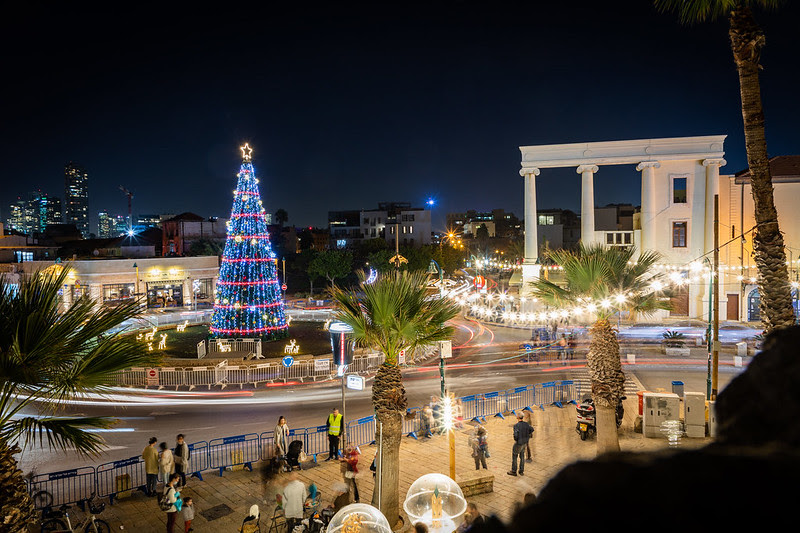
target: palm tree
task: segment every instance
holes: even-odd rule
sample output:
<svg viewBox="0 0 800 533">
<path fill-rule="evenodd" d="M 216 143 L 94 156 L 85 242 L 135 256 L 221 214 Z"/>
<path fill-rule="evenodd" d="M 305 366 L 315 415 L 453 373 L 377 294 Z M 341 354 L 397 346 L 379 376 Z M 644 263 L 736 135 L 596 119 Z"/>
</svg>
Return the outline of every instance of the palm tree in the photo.
<svg viewBox="0 0 800 533">
<path fill-rule="evenodd" d="M 596 319 L 590 329 L 591 338 L 587 361 L 597 418 L 597 454 L 619 450 L 616 421 L 616 405 L 623 394 L 625 377 L 620 362 L 617 332 L 610 320 L 617 310 L 647 314 L 659 309 L 669 309 L 668 301 L 650 288 L 652 283 L 659 280 L 660 275 L 651 275 L 651 267 L 661 258 L 656 252 L 644 252 L 637 258 L 635 249 L 607 248 L 602 245 L 585 247 L 581 244 L 576 252 L 564 250 L 552 250 L 549 257 L 563 267 L 564 282 L 560 285 L 542 278 L 532 282 L 532 295 L 548 305 L 563 309 L 586 308 Z"/>
<path fill-rule="evenodd" d="M 753 238 L 754 255 L 759 275 L 760 307 L 766 333 L 775 328 L 792 326 L 795 322 L 783 236 L 779 229 L 777 213 L 774 203 L 772 182 L 765 136 L 765 122 L 761 99 L 759 77 L 761 51 L 765 43 L 764 33 L 753 16 L 751 7 L 774 8 L 781 4 L 783 0 L 654 0 L 656 8 L 662 11 L 677 11 L 684 23 L 702 22 L 724 16 L 728 18 L 731 47 L 739 78 L 741 105 L 747 156 L 750 173 L 756 227 Z"/>
<path fill-rule="evenodd" d="M 444 324 L 458 314 L 458 306 L 449 300 L 428 298 L 426 289 L 429 276 L 423 272 L 393 271 L 381 275 L 373 284 L 365 284 L 362 272 L 360 291 L 346 291 L 334 286 L 332 294 L 338 305 L 337 319 L 353 327 L 353 336 L 358 346 L 377 349 L 385 354 L 385 361 L 378 369 L 372 387 L 372 401 L 377 421 L 382 424 L 382 502 L 376 502 L 377 490 L 373 498 L 373 505 L 378 506 L 392 525 L 397 523 L 400 505 L 399 484 L 399 454 L 403 418 L 408 406 L 397 357 L 402 349 L 411 352 L 450 338 L 455 328 Z"/>
<path fill-rule="evenodd" d="M 131 336 L 105 335 L 106 331 L 135 316 L 139 310 L 136 302 L 112 308 L 99 307 L 88 297 L 79 298 L 60 313 L 59 292 L 66 283 L 69 269 L 57 267 L 28 276 L 22 276 L 17 288 L 5 277 L 0 277 L 0 512 L 0 530 L 7 532 L 23 532 L 34 517 L 33 507 L 14 456 L 25 445 L 39 443 L 64 452 L 73 451 L 86 456 L 100 454 L 103 444 L 102 437 L 85 429 L 110 427 L 115 421 L 105 417 L 55 416 L 61 403 L 84 391 L 102 391 L 113 384 L 114 373 L 127 367 L 145 365 L 153 359 Z M 25 413 L 35 408 L 40 416 L 30 416 Z"/>
</svg>

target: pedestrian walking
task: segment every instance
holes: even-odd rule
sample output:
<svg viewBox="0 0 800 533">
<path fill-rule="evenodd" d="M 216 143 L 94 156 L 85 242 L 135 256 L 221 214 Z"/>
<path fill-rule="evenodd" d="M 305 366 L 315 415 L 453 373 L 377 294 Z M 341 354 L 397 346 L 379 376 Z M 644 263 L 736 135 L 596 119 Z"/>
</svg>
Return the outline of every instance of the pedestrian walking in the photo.
<svg viewBox="0 0 800 533">
<path fill-rule="evenodd" d="M 576 344 L 574 333 L 571 333 L 567 340 L 567 356 L 570 360 L 574 359 L 574 356 Z"/>
<path fill-rule="evenodd" d="M 173 454 L 175 466 L 175 472 L 179 474 L 181 478 L 181 487 L 186 486 L 186 474 L 190 472 L 189 468 L 191 451 L 187 443 L 186 444 L 184 434 L 178 434 L 176 438 L 176 445 L 173 451 Z"/>
<path fill-rule="evenodd" d="M 352 487 L 354 500 L 355 503 L 359 503 L 360 499 L 356 479 L 358 471 L 357 465 L 359 458 L 359 452 L 357 448 L 351 444 L 347 444 L 343 453 L 342 464 L 342 471 L 345 483 L 348 485 L 348 491 L 350 487 Z"/>
<path fill-rule="evenodd" d="M 338 452 L 340 435 L 344 426 L 343 416 L 339 412 L 338 408 L 334 408 L 332 412 L 327 418 L 326 422 L 329 444 L 329 455 L 326 461 L 332 460 L 338 458 Z"/>
<path fill-rule="evenodd" d="M 532 457 L 530 445 L 530 440 L 526 443 L 526 447 L 527 457 L 526 462 L 531 463 L 532 461 Z M 524 411 L 524 420 L 532 427 L 531 411 Z"/>
<path fill-rule="evenodd" d="M 489 457 L 488 446 L 487 433 L 484 427 L 479 425 L 476 430 L 475 434 L 471 437 L 470 442 L 472 449 L 472 456 L 475 461 L 475 469 L 478 470 L 482 467 L 484 469 L 488 469 L 487 466 L 486 458 Z"/>
<path fill-rule="evenodd" d="M 284 512 L 287 523 L 287 531 L 292 532 L 295 526 L 301 523 L 303 517 L 304 503 L 308 495 L 308 491 L 302 481 L 300 481 L 296 472 L 289 473 L 289 481 L 285 487 L 283 492 Z"/>
<path fill-rule="evenodd" d="M 273 436 L 274 440 L 275 454 L 278 458 L 285 456 L 288 450 L 289 440 L 289 429 L 284 416 L 280 416 L 276 425 Z"/>
<path fill-rule="evenodd" d="M 159 445 L 159 477 L 164 484 L 165 484 L 164 491 L 166 491 L 166 486 L 167 482 L 173 473 L 175 473 L 175 464 L 173 452 L 168 447 L 166 442 L 161 442 Z"/>
<path fill-rule="evenodd" d="M 142 455 L 145 464 L 146 480 L 146 494 L 149 496 L 153 496 L 156 494 L 157 488 L 159 469 L 159 461 L 158 452 L 155 447 L 157 440 L 156 436 L 149 439 L 149 444 L 144 449 Z"/>
<path fill-rule="evenodd" d="M 531 437 L 534 430 L 532 426 L 523 420 L 523 412 L 517 412 L 517 422 L 513 427 L 513 433 L 514 443 L 512 449 L 512 465 L 511 469 L 507 474 L 513 476 L 524 475 L 525 457 L 526 446 Z"/>
<path fill-rule="evenodd" d="M 184 522 L 184 533 L 190 533 L 192 530 L 191 524 L 194 517 L 195 512 L 193 504 L 193 499 L 190 497 L 186 497 L 183 502 L 182 510 L 181 511 Z"/>
<path fill-rule="evenodd" d="M 167 518 L 166 529 L 167 533 L 173 533 L 174 526 L 176 521 L 177 515 L 180 509 L 182 501 L 179 503 L 180 494 L 177 490 L 176 486 L 180 477 L 177 473 L 173 473 L 168 478 L 165 487 L 164 495 L 161 502 L 162 508 L 167 514 Z"/>
<path fill-rule="evenodd" d="M 443 430 L 443 411 L 442 407 L 441 402 L 437 401 L 435 397 L 432 397 L 432 410 L 433 420 L 432 427 L 432 433 L 437 434 L 441 434 Z"/>
</svg>

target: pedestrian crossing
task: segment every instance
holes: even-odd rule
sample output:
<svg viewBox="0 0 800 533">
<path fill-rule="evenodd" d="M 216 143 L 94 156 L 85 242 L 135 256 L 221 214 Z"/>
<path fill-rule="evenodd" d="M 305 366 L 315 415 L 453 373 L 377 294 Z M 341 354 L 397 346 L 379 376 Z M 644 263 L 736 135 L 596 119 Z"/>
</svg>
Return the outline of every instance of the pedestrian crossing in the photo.
<svg viewBox="0 0 800 533">
<path fill-rule="evenodd" d="M 588 370 L 584 367 L 569 370 L 570 378 L 576 385 L 576 392 L 578 392 L 580 398 L 587 396 L 591 393 L 591 382 Z M 627 397 L 635 397 L 638 391 L 644 390 L 640 381 L 631 373 L 626 373 L 625 376 L 624 392 Z"/>
</svg>

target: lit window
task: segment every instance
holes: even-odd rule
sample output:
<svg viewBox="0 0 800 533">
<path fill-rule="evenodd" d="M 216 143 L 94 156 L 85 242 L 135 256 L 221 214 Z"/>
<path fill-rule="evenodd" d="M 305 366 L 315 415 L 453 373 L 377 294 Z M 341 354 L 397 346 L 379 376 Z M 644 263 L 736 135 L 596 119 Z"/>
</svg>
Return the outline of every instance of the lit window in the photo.
<svg viewBox="0 0 800 533">
<path fill-rule="evenodd" d="M 681 247 L 682 248 L 687 247 L 687 226 L 688 224 L 685 220 L 680 222 L 673 222 L 672 229 L 672 246 L 675 248 Z"/>
</svg>

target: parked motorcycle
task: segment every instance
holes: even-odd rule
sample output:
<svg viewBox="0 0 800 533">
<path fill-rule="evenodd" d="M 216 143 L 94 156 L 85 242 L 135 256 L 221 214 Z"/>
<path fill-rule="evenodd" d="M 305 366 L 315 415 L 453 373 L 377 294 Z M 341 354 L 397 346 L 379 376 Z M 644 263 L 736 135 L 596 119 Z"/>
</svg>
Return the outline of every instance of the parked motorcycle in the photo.
<svg viewBox="0 0 800 533">
<path fill-rule="evenodd" d="M 577 408 L 577 421 L 576 430 L 579 434 L 582 441 L 596 432 L 596 412 L 593 400 L 590 398 L 585 398 Z M 616 410 L 616 425 L 620 428 L 624 415 L 624 410 L 623 401 L 627 398 L 623 395 L 619 400 Z"/>
<path fill-rule="evenodd" d="M 576 430 L 579 434 L 582 441 L 585 441 L 587 437 L 596 432 L 596 414 L 593 400 L 590 398 L 586 398 L 577 406 L 577 423 Z"/>
</svg>

